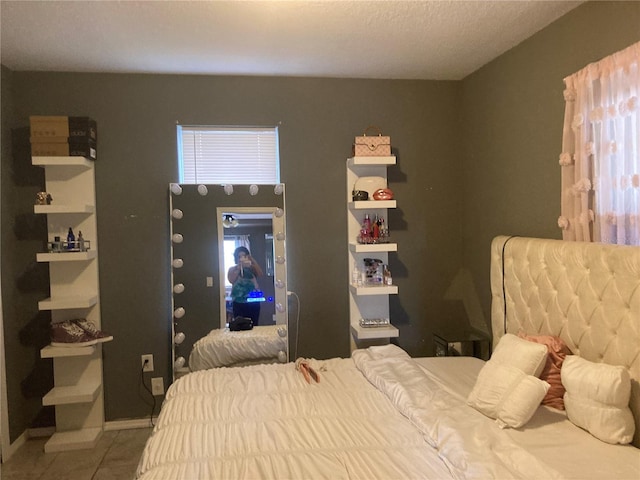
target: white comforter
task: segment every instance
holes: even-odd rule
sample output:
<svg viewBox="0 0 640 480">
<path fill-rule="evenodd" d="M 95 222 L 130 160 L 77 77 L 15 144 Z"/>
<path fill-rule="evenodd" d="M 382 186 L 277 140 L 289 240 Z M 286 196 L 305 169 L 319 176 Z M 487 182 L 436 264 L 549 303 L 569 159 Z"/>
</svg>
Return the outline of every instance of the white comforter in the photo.
<svg viewBox="0 0 640 480">
<path fill-rule="evenodd" d="M 453 478 L 466 479 L 500 479 L 523 478 L 543 479 L 561 478 L 559 473 L 548 467 L 511 441 L 494 423 L 488 422 L 486 417 L 468 406 L 464 400 L 451 394 L 434 378 L 423 370 L 400 349 L 392 345 L 353 352 L 353 357 L 357 366 L 371 382 L 389 398 L 400 412 L 404 414 L 424 434 L 426 441 L 439 452 L 439 456 L 448 467 Z"/>
<path fill-rule="evenodd" d="M 169 390 L 154 432 L 148 442 L 138 468 L 137 479 L 298 479 L 319 478 L 342 479 L 456 478 L 460 479 L 511 478 L 561 478 L 560 474 L 520 446 L 491 420 L 467 406 L 463 395 L 423 368 L 397 347 L 391 345 L 355 351 L 352 359 L 335 359 L 311 364 L 320 371 L 320 384 L 307 384 L 291 363 L 196 372 L 179 379 Z"/>
</svg>

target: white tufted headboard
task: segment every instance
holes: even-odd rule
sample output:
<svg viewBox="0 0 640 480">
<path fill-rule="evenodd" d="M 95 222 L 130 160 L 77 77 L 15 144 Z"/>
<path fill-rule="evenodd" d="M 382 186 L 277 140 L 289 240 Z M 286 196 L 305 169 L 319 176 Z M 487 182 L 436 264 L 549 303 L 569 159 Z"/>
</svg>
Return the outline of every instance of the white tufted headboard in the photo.
<svg viewBox="0 0 640 480">
<path fill-rule="evenodd" d="M 623 246 L 518 237 L 499 236 L 492 241 L 491 252 L 492 326 L 494 347 L 505 332 L 505 324 L 507 333 L 547 334 L 561 337 L 573 353 L 591 361 L 628 367 L 632 378 L 631 409 L 635 418 L 636 428 L 633 444 L 640 448 L 640 247 Z M 506 324 L 505 319 L 505 297 L 506 301 Z"/>
</svg>

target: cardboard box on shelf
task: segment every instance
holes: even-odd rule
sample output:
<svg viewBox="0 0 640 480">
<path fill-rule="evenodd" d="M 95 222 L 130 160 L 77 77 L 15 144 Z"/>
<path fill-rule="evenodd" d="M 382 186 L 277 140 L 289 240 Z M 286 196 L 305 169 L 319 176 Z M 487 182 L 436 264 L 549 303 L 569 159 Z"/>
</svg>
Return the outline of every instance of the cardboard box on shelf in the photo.
<svg viewBox="0 0 640 480">
<path fill-rule="evenodd" d="M 94 160 L 97 160 L 97 154 L 96 143 L 92 141 L 80 141 L 82 142 L 61 143 L 63 142 L 41 143 L 31 143 L 31 156 L 80 156 Z"/>
<path fill-rule="evenodd" d="M 90 141 L 97 142 L 97 122 L 88 117 L 50 116 L 30 116 L 30 139 L 31 143 L 76 143 L 82 141 Z"/>
</svg>

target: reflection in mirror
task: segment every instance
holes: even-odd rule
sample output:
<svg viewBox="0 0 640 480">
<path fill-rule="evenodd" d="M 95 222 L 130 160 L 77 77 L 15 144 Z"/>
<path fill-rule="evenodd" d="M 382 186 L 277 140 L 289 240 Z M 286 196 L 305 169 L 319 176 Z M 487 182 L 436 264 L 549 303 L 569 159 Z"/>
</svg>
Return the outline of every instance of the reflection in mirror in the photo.
<svg viewBox="0 0 640 480">
<path fill-rule="evenodd" d="M 230 209 L 219 207 L 218 212 L 222 227 L 218 229 L 218 245 L 223 245 L 223 249 L 219 249 L 221 266 L 219 284 L 225 301 L 221 303 L 221 318 L 228 324 L 234 316 L 251 317 L 254 325 L 273 325 L 282 322 L 282 316 L 278 317 L 275 308 L 275 271 L 273 267 L 274 247 L 273 242 L 268 240 L 273 237 L 273 208 L 266 208 L 249 207 Z M 242 296 L 242 303 L 233 303 L 234 296 Z M 239 256 L 245 261 L 237 261 L 234 253 L 240 249 Z"/>
<path fill-rule="evenodd" d="M 198 185 L 184 185 L 170 184 L 170 199 L 172 286 L 173 296 L 172 311 L 174 370 L 176 376 L 201 368 L 288 360 L 287 321 L 287 288 L 285 235 L 286 217 L 283 185 Z M 248 277 L 255 276 L 255 286 L 250 293 L 250 303 L 258 304 L 257 326 L 250 331 L 230 332 L 226 325 L 233 317 L 233 286 L 229 279 L 230 269 L 240 270 L 232 254 L 240 245 L 248 249 L 254 263 L 244 275 Z"/>
</svg>

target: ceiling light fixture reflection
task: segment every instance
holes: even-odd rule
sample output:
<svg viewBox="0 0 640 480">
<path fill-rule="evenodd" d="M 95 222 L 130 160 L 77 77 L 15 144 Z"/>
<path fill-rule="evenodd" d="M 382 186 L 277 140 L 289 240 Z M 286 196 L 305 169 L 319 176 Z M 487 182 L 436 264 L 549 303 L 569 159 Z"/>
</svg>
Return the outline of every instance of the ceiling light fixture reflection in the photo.
<svg viewBox="0 0 640 480">
<path fill-rule="evenodd" d="M 238 226 L 239 224 L 238 220 L 233 215 L 229 214 L 224 214 L 223 217 L 222 223 L 225 228 L 233 228 Z"/>
</svg>

